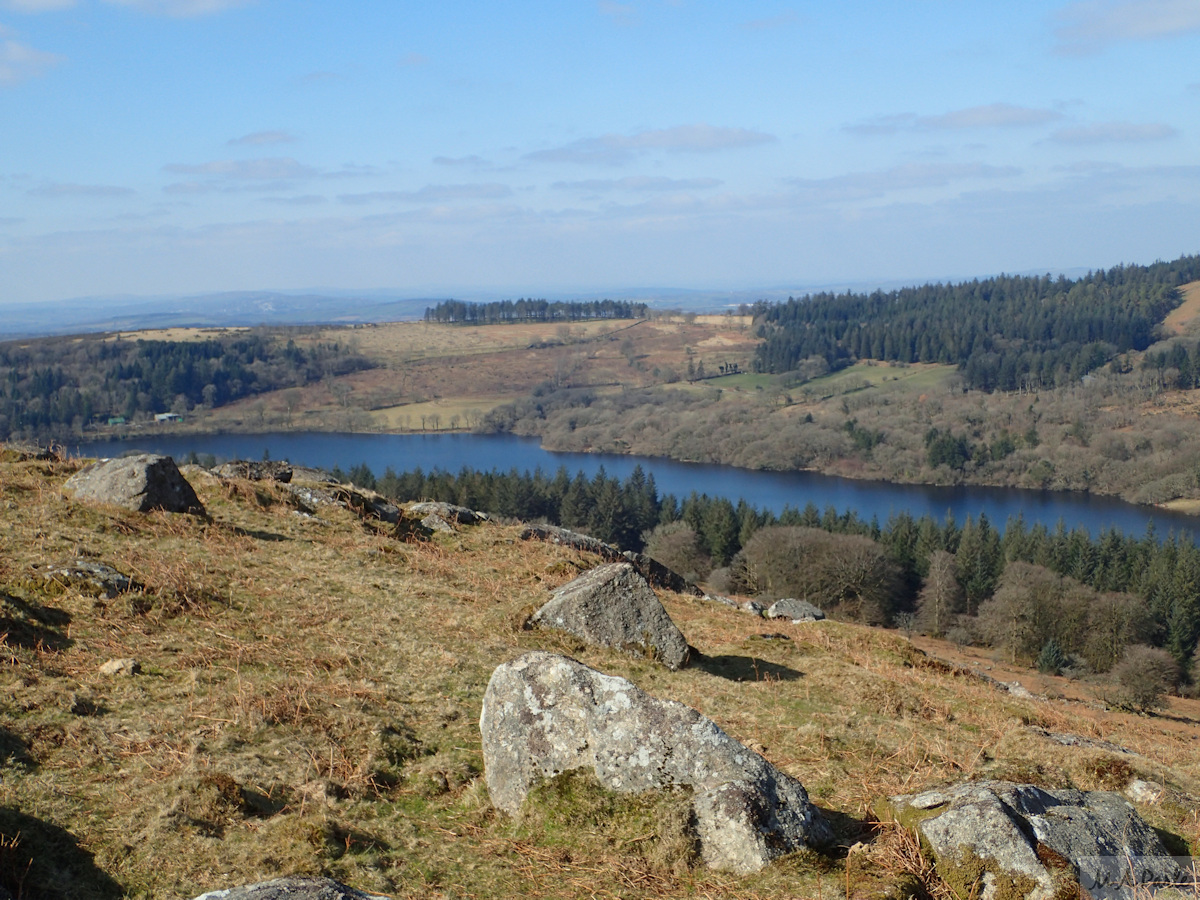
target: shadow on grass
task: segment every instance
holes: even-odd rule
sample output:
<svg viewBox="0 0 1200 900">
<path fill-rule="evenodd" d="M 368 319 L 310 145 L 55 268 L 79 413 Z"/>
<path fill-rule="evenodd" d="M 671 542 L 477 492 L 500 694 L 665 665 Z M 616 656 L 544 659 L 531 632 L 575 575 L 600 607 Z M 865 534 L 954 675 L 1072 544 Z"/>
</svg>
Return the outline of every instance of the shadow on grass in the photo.
<svg viewBox="0 0 1200 900">
<path fill-rule="evenodd" d="M 23 649 L 61 651 L 71 647 L 74 642 L 63 633 L 72 620 L 70 614 L 62 610 L 43 606 L 0 591 L 0 642 Z"/>
<path fill-rule="evenodd" d="M 4 727 L 0 727 L 0 766 L 13 765 L 20 765 L 31 769 L 36 767 L 36 762 L 30 754 L 28 744 L 20 737 Z"/>
<path fill-rule="evenodd" d="M 697 651 L 693 650 L 690 664 L 711 675 L 738 682 L 755 681 L 794 681 L 802 678 L 802 673 L 787 666 L 752 657 L 729 655 L 708 656 Z"/>
<path fill-rule="evenodd" d="M 0 889 L 6 889 L 13 897 L 34 898 L 41 900 L 118 900 L 124 893 L 120 885 L 96 866 L 92 855 L 81 847 L 74 835 L 60 827 L 10 808 L 0 806 Z"/>
<path fill-rule="evenodd" d="M 234 527 L 233 530 L 236 535 L 243 537 L 249 537 L 256 540 L 267 542 L 287 542 L 292 539 L 280 534 L 252 529 L 246 529 L 239 527 Z"/>
<path fill-rule="evenodd" d="M 835 844 L 824 852 L 835 858 L 843 858 L 846 854 L 846 849 L 859 842 L 868 843 L 875 838 L 875 830 L 868 819 L 851 815 L 841 811 L 825 807 L 817 806 L 817 808 L 832 828 L 835 836 Z"/>
</svg>

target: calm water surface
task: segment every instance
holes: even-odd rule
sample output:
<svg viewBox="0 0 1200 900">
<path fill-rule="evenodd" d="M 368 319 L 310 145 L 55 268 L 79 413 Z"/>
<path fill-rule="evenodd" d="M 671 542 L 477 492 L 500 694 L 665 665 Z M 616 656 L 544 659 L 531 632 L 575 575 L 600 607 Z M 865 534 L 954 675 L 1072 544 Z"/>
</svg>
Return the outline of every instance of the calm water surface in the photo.
<svg viewBox="0 0 1200 900">
<path fill-rule="evenodd" d="M 692 492 L 745 500 L 755 506 L 780 512 L 786 504 L 801 509 L 811 501 L 822 511 L 831 505 L 840 512 L 855 510 L 866 521 L 875 515 L 882 525 L 892 514 L 906 511 L 915 517 L 928 514 L 941 521 L 950 512 L 958 522 L 984 514 L 999 528 L 1011 517 L 1022 515 L 1029 526 L 1040 522 L 1053 529 L 1061 520 L 1068 529 L 1083 526 L 1095 535 L 1113 526 L 1128 534 L 1140 535 L 1152 524 L 1159 535 L 1196 531 L 1200 519 L 1084 493 L 967 486 L 940 487 L 854 480 L 806 472 L 770 472 L 635 456 L 553 452 L 542 449 L 537 439 L 506 435 L 428 434 L 385 435 L 287 432 L 246 435 L 148 436 L 129 440 L 81 445 L 78 452 L 90 456 L 118 456 L 128 451 L 155 452 L 183 459 L 190 453 L 211 454 L 221 460 L 271 458 L 314 467 L 347 469 L 364 462 L 379 476 L 389 466 L 395 471 L 439 468 L 455 472 L 462 468 L 553 472 L 561 466 L 593 476 L 602 466 L 608 475 L 624 479 L 638 464 L 655 478 L 660 495 L 672 493 L 681 499 Z"/>
</svg>

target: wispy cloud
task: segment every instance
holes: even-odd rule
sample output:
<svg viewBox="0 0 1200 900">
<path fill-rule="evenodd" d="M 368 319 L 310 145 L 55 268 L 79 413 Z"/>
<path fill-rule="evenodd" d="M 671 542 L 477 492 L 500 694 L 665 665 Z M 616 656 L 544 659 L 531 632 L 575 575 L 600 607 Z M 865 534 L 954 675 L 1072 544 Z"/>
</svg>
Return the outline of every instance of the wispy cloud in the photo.
<svg viewBox="0 0 1200 900">
<path fill-rule="evenodd" d="M 627 26 L 636 23 L 637 12 L 635 7 L 629 4 L 618 3 L 611 0 L 599 0 L 597 7 L 600 13 L 619 25 Z"/>
<path fill-rule="evenodd" d="M 478 168 L 490 165 L 489 161 L 476 155 L 471 155 L 462 157 L 453 157 L 437 156 L 432 161 L 435 165 L 455 167 L 473 167 Z"/>
<path fill-rule="evenodd" d="M 93 185 L 70 183 L 51 183 L 30 189 L 27 193 L 31 196 L 46 198 L 93 198 L 100 199 L 129 196 L 137 193 L 132 189 L 127 187 L 104 185 Z"/>
<path fill-rule="evenodd" d="M 840 202 L 878 198 L 896 191 L 929 188 L 944 187 L 956 182 L 1010 178 L 1020 174 L 1020 168 L 972 163 L 954 164 L 909 164 L 876 171 L 858 172 L 822 179 L 793 178 L 786 181 L 801 199 L 810 202 Z"/>
<path fill-rule="evenodd" d="M 1134 123 L 1112 122 L 1066 128 L 1054 132 L 1049 139 L 1055 142 L 1067 144 L 1129 143 L 1160 141 L 1177 137 L 1179 133 L 1176 129 L 1168 125 L 1159 123 Z"/>
<path fill-rule="evenodd" d="M 262 146 L 296 142 L 297 138 L 288 132 L 274 130 L 270 131 L 262 131 L 249 134 L 228 141 L 227 144 L 231 146 Z"/>
<path fill-rule="evenodd" d="M 513 191 L 506 185 L 494 183 L 482 184 L 456 184 L 428 185 L 418 191 L 379 191 L 339 195 L 339 202 L 350 204 L 363 204 L 377 202 L 408 203 L 442 203 L 466 200 L 486 200 L 510 197 Z"/>
<path fill-rule="evenodd" d="M 704 153 L 752 146 L 775 141 L 775 136 L 752 130 L 699 124 L 643 131 L 632 135 L 609 134 L 594 138 L 582 139 L 557 148 L 531 152 L 524 157 L 529 161 L 602 165 L 621 165 L 646 152 L 659 151 L 674 153 Z"/>
<path fill-rule="evenodd" d="M 180 18 L 189 18 L 219 13 L 229 9 L 247 5 L 254 0 L 103 0 L 107 3 L 132 9 L 154 15 L 162 15 Z"/>
<path fill-rule="evenodd" d="M 1112 43 L 1131 40 L 1153 40 L 1200 32 L 1200 4 L 1192 0 L 1086 0 L 1069 4 L 1058 12 L 1056 34 L 1061 54 L 1075 55 L 1095 52 Z"/>
<path fill-rule="evenodd" d="M 66 58 L 59 55 L 38 50 L 9 39 L 1 39 L 0 44 L 0 86 L 8 86 L 17 84 L 29 78 L 39 76 L 49 69 L 63 62 Z"/>
<path fill-rule="evenodd" d="M 747 30 L 756 31 L 763 31 L 781 28 L 792 25 L 798 21 L 797 15 L 793 12 L 789 11 L 772 17 L 763 18 L 742 23 L 740 27 Z"/>
<path fill-rule="evenodd" d="M 183 175 L 206 176 L 221 179 L 248 180 L 288 180 L 314 177 L 320 174 L 317 170 L 288 157 L 281 158 L 264 158 L 249 160 L 220 160 L 197 164 L 170 164 L 164 167 L 164 171 L 174 174 Z"/>
<path fill-rule="evenodd" d="M 309 194 L 305 195 L 293 196 L 285 197 L 279 196 L 263 197 L 259 198 L 260 202 L 279 205 L 298 206 L 308 206 L 319 205 L 327 202 L 327 198 L 321 195 Z"/>
<path fill-rule="evenodd" d="M 37 13 L 60 10 L 73 7 L 77 0 L 1 0 L 0 9 L 5 9 L 20 13 Z"/>
<path fill-rule="evenodd" d="M 552 185 L 553 189 L 592 192 L 629 191 L 641 192 L 700 190 L 715 188 L 721 184 L 720 180 L 711 178 L 675 179 L 666 177 L 640 176 L 630 176 L 619 179 L 592 179 L 568 182 L 557 182 Z"/>
<path fill-rule="evenodd" d="M 934 116 L 905 113 L 876 117 L 843 127 L 846 132 L 862 135 L 889 135 L 904 131 L 928 131 L 1028 127 L 1041 125 L 1062 119 L 1062 114 L 1051 109 L 1031 108 L 1005 103 L 994 103 L 955 110 Z"/>
</svg>

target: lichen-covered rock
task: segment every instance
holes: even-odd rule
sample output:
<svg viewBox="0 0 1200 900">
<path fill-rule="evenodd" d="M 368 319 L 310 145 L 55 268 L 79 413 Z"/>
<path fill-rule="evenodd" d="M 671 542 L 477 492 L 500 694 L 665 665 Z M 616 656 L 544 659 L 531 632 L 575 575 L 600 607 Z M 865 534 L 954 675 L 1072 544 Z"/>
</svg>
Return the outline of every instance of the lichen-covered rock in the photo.
<svg viewBox="0 0 1200 900">
<path fill-rule="evenodd" d="M 291 876 L 249 885 L 211 891 L 199 896 L 194 900 L 387 900 L 379 895 L 368 894 L 328 878 L 304 876 Z"/>
<path fill-rule="evenodd" d="M 677 702 L 650 697 L 625 679 L 603 674 L 563 656 L 535 651 L 497 668 L 488 682 L 481 718 L 485 775 L 492 802 L 505 813 L 517 815 L 532 786 L 565 772 L 588 769 L 610 790 L 629 793 L 680 787 L 690 788 L 702 855 L 710 867 L 742 873 L 756 871 L 786 853 L 829 843 L 833 836 L 827 822 L 810 802 L 802 784 L 732 738 L 699 712 Z"/>
<path fill-rule="evenodd" d="M 489 521 L 489 515 L 465 507 L 443 502 L 428 501 L 412 504 L 406 509 L 409 514 L 419 517 L 435 515 L 446 521 L 464 525 L 473 525 Z"/>
<path fill-rule="evenodd" d="M 892 812 L 899 822 L 913 828 L 932 851 L 938 872 L 959 892 L 993 900 L 1051 900 L 1076 883 L 1093 897 L 1132 898 L 1150 893 L 1158 886 L 1186 883 L 1189 875 L 1166 851 L 1158 836 L 1117 793 L 1043 789 L 1032 785 L 1003 782 L 977 782 L 891 799 Z"/>
<path fill-rule="evenodd" d="M 455 530 L 453 526 L 441 516 L 435 513 L 430 513 L 420 520 L 420 525 L 431 532 L 454 533 Z"/>
<path fill-rule="evenodd" d="M 288 483 L 292 481 L 294 473 L 293 468 L 287 461 L 273 461 L 235 460 L 223 464 L 213 469 L 213 474 L 225 478 L 241 478 L 253 481 L 272 481 L 280 483 Z"/>
<path fill-rule="evenodd" d="M 785 598 L 774 603 L 764 612 L 767 618 L 786 618 L 795 622 L 818 621 L 826 619 L 825 613 L 819 608 L 807 601 L 794 598 Z"/>
<path fill-rule="evenodd" d="M 534 625 L 567 631 L 592 644 L 621 650 L 656 659 L 674 671 L 685 664 L 688 657 L 688 642 L 671 619 L 646 580 L 628 563 L 609 563 L 590 570 L 554 591 L 551 599 L 531 617 Z"/>
<path fill-rule="evenodd" d="M 118 658 L 108 660 L 100 666 L 99 670 L 100 674 L 107 676 L 116 676 L 131 677 L 141 673 L 141 668 L 138 662 L 131 658 Z"/>
<path fill-rule="evenodd" d="M 311 484 L 299 484 L 294 481 L 287 488 L 293 497 L 308 511 L 313 511 L 322 506 L 339 506 L 350 510 L 364 519 L 375 519 L 391 524 L 398 524 L 402 517 L 399 507 L 373 491 L 361 490 L 356 487 L 322 482 L 319 486 Z"/>
<path fill-rule="evenodd" d="M 622 550 L 618 547 L 587 535 L 556 526 L 540 524 L 526 525 L 520 533 L 521 540 L 538 540 L 566 546 L 579 550 L 596 554 L 607 562 L 626 561 L 633 565 L 651 585 L 679 593 L 703 596 L 703 592 L 692 583 L 664 565 L 645 554 Z"/>
<path fill-rule="evenodd" d="M 140 589 L 140 585 L 128 576 L 109 566 L 91 560 L 81 559 L 74 559 L 49 566 L 40 572 L 48 587 L 60 589 L 70 587 L 88 595 L 112 599 L 123 593 Z"/>
<path fill-rule="evenodd" d="M 149 454 L 98 461 L 78 471 L 67 480 L 65 487 L 74 492 L 74 499 L 113 505 L 140 512 L 159 509 L 171 512 L 204 514 L 204 509 L 193 488 L 182 475 L 171 457 Z"/>
</svg>

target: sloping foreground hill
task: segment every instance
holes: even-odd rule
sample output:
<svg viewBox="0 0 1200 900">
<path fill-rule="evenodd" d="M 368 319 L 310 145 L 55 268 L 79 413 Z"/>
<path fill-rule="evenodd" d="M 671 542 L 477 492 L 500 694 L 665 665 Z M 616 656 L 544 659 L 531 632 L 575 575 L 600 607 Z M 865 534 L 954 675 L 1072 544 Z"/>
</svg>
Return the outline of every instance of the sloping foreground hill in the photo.
<svg viewBox="0 0 1200 900">
<path fill-rule="evenodd" d="M 358 887 L 402 897 L 872 897 L 946 893 L 906 834 L 871 818 L 877 798 L 968 778 L 997 777 L 1057 786 L 1121 789 L 1137 778 L 1169 786 L 1168 799 L 1138 806 L 1180 854 L 1195 849 L 1200 833 L 1194 797 L 1200 795 L 1197 725 L 1178 707 L 1161 719 L 1102 712 L 1081 704 L 1019 698 L 917 651 L 897 634 L 831 622 L 781 626 L 693 596 L 660 595 L 696 651 L 691 666 L 678 672 L 523 625 L 554 588 L 599 560 L 561 546 L 520 541 L 518 527 L 487 523 L 425 540 L 401 540 L 393 529 L 330 506 L 305 516 L 283 486 L 220 478 L 185 468 L 209 518 L 84 506 L 62 488 L 78 461 L 32 459 L 6 449 L 0 456 L 0 888 L 25 898 L 183 897 L 290 873 L 325 873 Z M 557 651 L 698 709 L 802 781 L 836 828 L 842 849 L 787 858 L 750 877 L 713 873 L 699 864 L 676 798 L 614 799 L 579 777 L 538 791 L 517 820 L 493 811 L 483 782 L 478 720 L 484 688 L 494 667 L 532 648 Z M 109 597 L 44 576 L 50 566 L 75 559 L 105 564 L 131 577 L 141 589 Z M 112 659 L 135 659 L 138 674 L 101 674 Z M 1077 735 L 1078 746 L 1062 746 L 1047 733 Z"/>
</svg>

